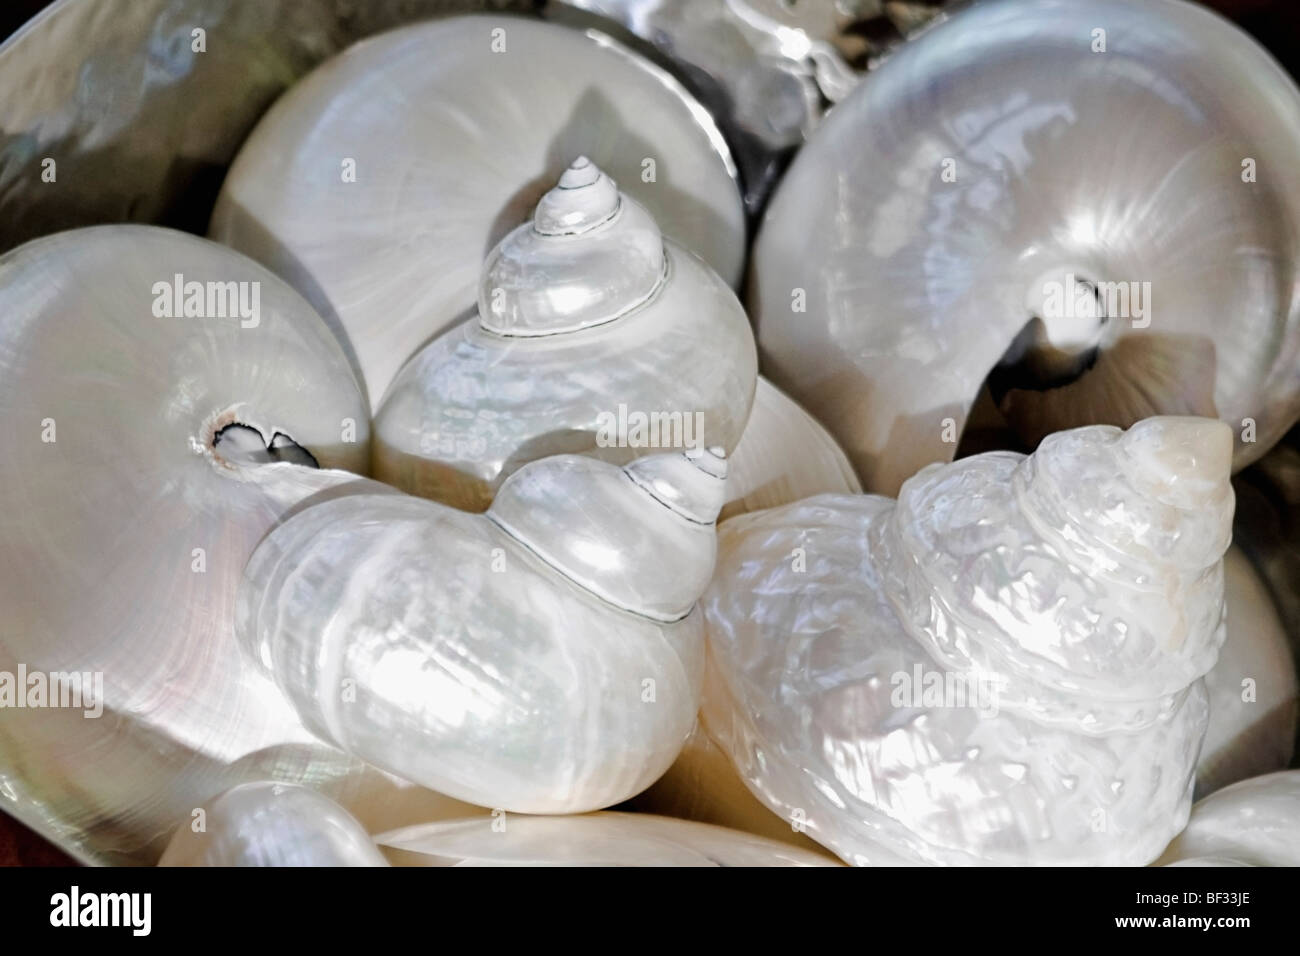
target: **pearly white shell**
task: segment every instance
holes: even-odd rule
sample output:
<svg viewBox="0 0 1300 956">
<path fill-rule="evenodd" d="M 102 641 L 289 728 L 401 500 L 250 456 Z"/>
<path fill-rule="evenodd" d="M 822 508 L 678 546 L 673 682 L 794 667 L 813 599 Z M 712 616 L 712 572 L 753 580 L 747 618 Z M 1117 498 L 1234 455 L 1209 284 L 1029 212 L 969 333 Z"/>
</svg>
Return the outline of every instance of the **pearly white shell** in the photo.
<svg viewBox="0 0 1300 956">
<path fill-rule="evenodd" d="M 196 810 L 177 830 L 157 865 L 162 866 L 276 867 L 326 866 L 384 866 L 388 864 L 360 823 L 342 807 L 312 789 L 297 785 L 266 782 L 252 782 L 232 788 Z"/>
<path fill-rule="evenodd" d="M 356 44 L 309 75 L 272 107 L 235 160 L 214 211 L 210 235 L 255 257 L 289 280 L 329 319 L 337 317 L 359 361 L 372 405 L 376 407 L 396 371 L 417 348 L 472 306 L 482 258 L 505 233 L 519 224 L 574 156 L 588 155 L 649 209 L 666 234 L 703 257 L 730 283 L 738 281 L 745 251 L 742 207 L 730 153 L 708 113 L 669 75 L 601 34 L 505 16 L 469 16 L 413 25 Z M 352 162 L 356 181 L 343 181 Z"/>
<path fill-rule="evenodd" d="M 260 660 L 313 731 L 349 752 L 412 781 L 479 805 L 527 813 L 579 812 L 612 805 L 644 789 L 671 764 L 695 721 L 703 668 L 703 621 L 694 604 L 712 572 L 715 544 L 713 521 L 722 503 L 725 463 L 705 452 L 695 459 L 672 453 L 641 458 L 622 469 L 584 456 L 560 456 L 531 463 L 510 477 L 486 514 L 470 514 L 410 496 L 354 496 L 305 510 L 266 537 L 249 562 L 240 596 L 238 629 L 252 659 Z"/>
<path fill-rule="evenodd" d="M 759 376 L 749 417 L 739 443 L 728 461 L 727 499 L 719 518 L 724 520 L 735 515 L 783 505 L 819 494 L 832 493 L 860 493 L 862 489 L 843 451 L 822 425 L 764 377 Z"/>
<path fill-rule="evenodd" d="M 1290 764 L 1297 732 L 1297 680 L 1295 664 L 1287 636 L 1264 585 L 1246 557 L 1234 545 L 1224 557 L 1226 638 L 1215 665 L 1204 678 L 1209 696 L 1210 717 L 1197 768 L 1197 799 L 1240 780 L 1284 769 Z"/>
<path fill-rule="evenodd" d="M 1186 827 L 1168 847 L 1157 863 L 1162 865 L 1203 866 L 1300 866 L 1300 769 L 1247 779 L 1217 792 L 1195 803 Z"/>
<path fill-rule="evenodd" d="M 375 840 L 395 866 L 676 866 L 697 867 L 738 866 L 837 866 L 832 858 L 755 836 L 704 824 L 648 814 L 602 812 L 578 816 L 538 817 L 497 814 L 409 827 L 376 836 Z"/>
<path fill-rule="evenodd" d="M 87 672 L 103 676 L 103 716 L 87 718 L 76 708 L 5 708 L 0 723 L 0 796 L 4 809 L 87 863 L 153 863 L 176 824 L 209 797 L 248 779 L 311 780 L 353 805 L 393 794 L 393 782 L 315 740 L 265 677 L 241 657 L 233 631 L 234 600 L 243 565 L 261 536 L 301 506 L 359 490 L 386 490 L 339 468 L 365 469 L 369 428 L 365 400 L 337 342 L 304 299 L 258 264 L 206 240 L 155 227 L 106 225 L 34 240 L 0 259 L 0 465 L 0 608 L 0 673 Z M 178 272 L 188 281 L 253 282 L 260 289 L 258 323 L 246 328 L 240 318 L 156 316 L 154 283 L 171 284 Z M 324 469 L 285 463 L 246 465 L 213 449 L 215 430 L 235 419 L 258 425 L 265 440 L 281 431 L 311 451 Z M 456 802 L 432 795 L 405 803 L 438 813 Z M 375 821 L 394 820 L 384 807 L 369 809 Z"/>
<path fill-rule="evenodd" d="M 703 601 L 711 657 L 703 710 L 707 731 L 731 757 L 750 789 L 774 811 L 853 863 L 1144 863 L 1153 859 L 1185 820 L 1208 706 L 1201 676 L 1212 666 L 1222 637 L 1222 555 L 1229 541 L 1232 496 L 1228 482 L 1231 442 L 1227 427 L 1204 419 L 1155 418 L 1122 433 L 1104 425 L 1051 435 L 1031 458 L 998 452 L 924 470 L 905 485 L 899 502 L 873 496 L 826 496 L 730 520 L 721 527 L 717 572 Z"/>
<path fill-rule="evenodd" d="M 577 158 L 539 202 L 533 220 L 509 233 L 488 255 L 478 284 L 478 314 L 434 339 L 398 372 L 375 416 L 375 476 L 403 490 L 468 510 L 486 509 L 504 479 L 525 463 L 554 454 L 586 453 L 619 464 L 660 449 L 717 447 L 733 451 L 746 423 L 755 386 L 757 360 L 748 319 L 732 291 L 706 264 L 663 235 L 647 211 L 585 157 Z"/>
<path fill-rule="evenodd" d="M 1263 454 L 1300 415 L 1300 291 L 1295 268 L 1300 221 L 1300 91 L 1255 41 L 1215 14 L 1179 0 L 1068 2 L 1064 0 L 1003 0 L 971 5 L 900 48 L 833 110 L 795 160 L 768 208 L 754 251 L 752 308 L 765 373 L 823 422 L 843 444 L 868 491 L 894 495 L 902 481 L 929 462 L 952 460 L 960 430 L 987 376 L 1004 358 L 1002 408 L 1030 444 L 1051 431 L 1097 422 L 1126 426 L 1150 414 L 1195 414 L 1221 418 L 1236 431 L 1234 465 L 1239 468 Z M 1149 284 L 1149 311 L 1103 322 L 1079 319 L 1086 309 L 1064 308 L 1069 275 L 1098 282 Z M 1034 326 L 1049 288 L 1061 294 L 1052 315 Z"/>
</svg>

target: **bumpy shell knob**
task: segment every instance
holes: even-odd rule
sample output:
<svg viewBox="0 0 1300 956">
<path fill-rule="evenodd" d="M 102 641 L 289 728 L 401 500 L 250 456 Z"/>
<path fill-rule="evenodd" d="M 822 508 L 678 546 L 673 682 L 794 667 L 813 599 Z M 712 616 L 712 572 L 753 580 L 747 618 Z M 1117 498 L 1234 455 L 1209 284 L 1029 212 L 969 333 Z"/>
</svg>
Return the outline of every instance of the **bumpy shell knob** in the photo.
<svg viewBox="0 0 1300 956">
<path fill-rule="evenodd" d="M 891 495 L 925 463 L 952 460 L 959 432 L 986 382 L 1003 415 L 1028 448 L 1051 432 L 1098 422 L 1125 427 L 1154 414 L 1216 416 L 1234 428 L 1237 469 L 1262 455 L 1300 417 L 1300 284 L 1295 281 L 1300 214 L 1300 92 L 1258 42 L 1197 4 L 1178 2 L 995 0 L 971 4 L 897 51 L 830 113 L 788 171 L 768 207 L 754 250 L 752 309 L 767 375 L 824 423 L 844 446 L 868 491 Z"/>
<path fill-rule="evenodd" d="M 494 826 L 495 819 L 485 816 L 414 826 L 378 835 L 375 840 L 394 865 L 483 867 L 500 866 L 669 866 L 706 867 L 729 866 L 835 866 L 834 859 L 760 837 L 715 826 L 648 814 L 604 812 L 570 817 L 511 817 L 503 831 Z"/>
<path fill-rule="evenodd" d="M 660 449 L 719 447 L 729 454 L 739 442 L 754 394 L 758 362 L 748 321 L 733 292 L 705 264 L 662 236 L 653 218 L 584 157 L 577 160 L 538 205 L 533 222 L 510 233 L 488 256 L 480 286 L 477 320 L 469 319 L 432 341 L 401 370 L 376 414 L 375 472 L 378 478 L 409 492 L 469 510 L 485 509 L 503 481 L 522 464 L 550 455 L 579 452 L 619 464 Z"/>
<path fill-rule="evenodd" d="M 802 813 L 809 834 L 851 862 L 1146 863 L 1155 857 L 1187 817 L 1197 754 L 1208 717 L 1203 681 L 1223 638 L 1221 557 L 1228 544 L 1233 499 L 1228 481 L 1231 435 L 1226 425 L 1204 419 L 1156 418 L 1128 431 L 1100 425 L 1050 436 L 1031 457 L 999 452 L 927 468 L 906 483 L 897 502 L 876 496 L 820 496 L 791 506 L 731 519 L 721 527 L 718 570 L 704 600 L 712 666 L 703 711 L 707 730 L 729 755 L 753 792 L 785 819 Z"/>
<path fill-rule="evenodd" d="M 561 456 L 532 463 L 512 476 L 487 514 L 470 514 L 410 496 L 358 496 L 307 509 L 266 537 L 246 569 L 237 626 L 247 649 L 267 667 L 308 726 L 324 739 L 392 773 L 472 803 L 522 812 L 581 812 L 616 804 L 646 787 L 671 764 L 694 722 L 703 670 L 703 621 L 693 603 L 709 579 L 716 545 L 711 523 L 723 499 L 720 460 L 707 454 L 647 472 L 654 457 L 623 469 L 587 457 Z"/>
<path fill-rule="evenodd" d="M 164 866 L 272 867 L 291 866 L 387 866 L 387 862 L 361 824 L 338 804 L 307 787 L 269 782 L 255 782 L 237 786 L 217 797 L 180 825 L 157 865 Z"/>
</svg>

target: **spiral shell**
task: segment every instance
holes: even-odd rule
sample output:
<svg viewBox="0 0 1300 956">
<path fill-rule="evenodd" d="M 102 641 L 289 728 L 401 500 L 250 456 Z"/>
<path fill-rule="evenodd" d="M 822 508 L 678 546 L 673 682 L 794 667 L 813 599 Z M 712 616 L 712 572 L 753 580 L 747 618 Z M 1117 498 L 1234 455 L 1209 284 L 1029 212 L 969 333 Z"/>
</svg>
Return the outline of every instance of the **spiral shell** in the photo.
<svg viewBox="0 0 1300 956">
<path fill-rule="evenodd" d="M 307 787 L 262 781 L 243 784 L 225 792 L 195 812 L 178 829 L 158 863 L 162 866 L 272 867 L 277 866 L 384 866 L 388 864 L 360 823 L 339 805 Z"/>
<path fill-rule="evenodd" d="M 786 820 L 802 819 L 809 834 L 852 863 L 1146 863 L 1155 857 L 1185 820 L 1208 709 L 1203 681 L 1223 640 L 1221 556 L 1228 546 L 1232 508 L 1230 431 L 1206 419 L 1154 418 L 1127 431 L 1098 425 L 1050 436 L 1031 457 L 996 452 L 926 469 L 905 484 L 898 502 L 874 496 L 821 496 L 787 507 L 733 519 L 722 526 L 717 573 L 704 599 L 711 664 L 703 711 L 706 725 L 756 795 Z"/>
<path fill-rule="evenodd" d="M 647 814 L 605 812 L 571 817 L 484 816 L 411 827 L 378 835 L 375 840 L 396 866 L 675 866 L 698 867 L 743 866 L 834 866 L 836 861 L 825 856 L 723 828 Z"/>
<path fill-rule="evenodd" d="M 519 466 L 548 455 L 585 452 L 620 465 L 653 449 L 718 446 L 730 453 L 740 439 L 753 397 L 758 364 L 748 320 L 730 288 L 702 262 L 662 235 L 650 214 L 585 157 L 579 157 L 538 204 L 533 221 L 511 232 L 488 255 L 479 284 L 478 314 L 427 344 L 398 374 L 375 416 L 375 476 L 403 490 L 469 510 L 484 510 L 504 480 Z"/>
<path fill-rule="evenodd" d="M 1216 416 L 1234 428 L 1237 469 L 1263 454 L 1300 415 L 1300 249 L 1300 91 L 1257 44 L 1222 18 L 1182 1 L 998 0 L 969 6 L 900 48 L 830 114 L 788 172 L 768 209 L 755 247 L 753 311 L 765 373 L 828 427 L 845 448 L 867 490 L 890 495 L 924 464 L 953 458 L 955 440 L 986 378 L 1004 414 L 1029 447 L 1050 432 L 1097 422 L 1125 426 L 1152 414 Z"/>
<path fill-rule="evenodd" d="M 1244 780 L 1198 801 L 1192 809 L 1187 825 L 1156 862 L 1163 865 L 1188 866 L 1300 866 L 1300 773 L 1292 770 Z"/>
<path fill-rule="evenodd" d="M 648 456 L 622 468 L 582 456 L 557 456 L 529 464 L 510 477 L 486 514 L 470 514 L 410 496 L 352 496 L 305 510 L 266 537 L 249 562 L 241 592 L 238 629 L 253 658 L 262 661 L 312 731 L 350 753 L 408 779 L 470 803 L 528 813 L 580 812 L 612 805 L 646 787 L 668 767 L 690 731 L 698 705 L 703 663 L 703 621 L 693 605 L 709 580 L 715 552 L 714 519 L 723 501 L 724 460 L 708 452 Z"/>
<path fill-rule="evenodd" d="M 209 234 L 263 262 L 300 290 L 327 319 L 338 319 L 356 356 L 374 407 L 405 360 L 472 306 L 482 258 L 506 232 L 518 225 L 573 158 L 584 154 L 606 169 L 648 209 L 669 236 L 703 257 L 729 282 L 737 282 L 745 251 L 743 211 L 730 153 L 709 114 L 672 77 L 602 35 L 513 17 L 465 15 L 401 28 L 356 44 L 312 73 L 277 102 L 250 136 L 224 181 Z"/>
<path fill-rule="evenodd" d="M 364 470 L 368 457 L 367 408 L 356 379 L 327 327 L 298 294 L 254 262 L 206 240 L 155 227 L 106 225 L 34 240 L 0 259 L 0 493 L 0 608 L 0 805 L 84 862 L 152 863 L 177 823 L 211 796 L 248 779 L 310 780 L 361 812 L 358 802 L 394 792 L 391 783 L 315 740 L 265 677 L 242 658 L 233 630 L 235 596 L 242 567 L 264 533 L 307 502 L 384 487 L 339 469 Z M 83 675 L 83 709 L 5 698 L 24 671 L 29 682 L 63 673 Z M 208 283 L 245 285 L 249 316 L 232 307 L 208 313 Z M 178 274 L 183 307 L 189 282 L 205 287 L 201 314 L 164 314 L 175 305 Z M 306 455 L 323 468 L 294 464 Z"/>
</svg>

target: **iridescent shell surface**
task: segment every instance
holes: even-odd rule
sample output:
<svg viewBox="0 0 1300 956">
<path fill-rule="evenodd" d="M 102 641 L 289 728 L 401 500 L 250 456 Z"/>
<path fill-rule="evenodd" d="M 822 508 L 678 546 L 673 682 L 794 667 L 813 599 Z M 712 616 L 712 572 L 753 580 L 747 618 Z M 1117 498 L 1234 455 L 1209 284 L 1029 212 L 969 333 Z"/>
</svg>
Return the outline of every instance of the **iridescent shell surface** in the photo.
<svg viewBox="0 0 1300 956">
<path fill-rule="evenodd" d="M 1186 827 L 1170 845 L 1157 862 L 1163 865 L 1202 866 L 1300 866 L 1300 769 L 1247 779 L 1217 792 L 1195 803 Z"/>
<path fill-rule="evenodd" d="M 341 470 L 366 468 L 368 432 L 365 398 L 336 340 L 305 300 L 261 266 L 212 242 L 153 226 L 107 226 L 67 232 L 26 244 L 0 259 L 0 480 L 6 504 L 0 517 L 0 672 L 78 672 L 102 679 L 102 714 L 86 717 L 87 707 L 5 708 L 0 723 L 0 799 L 7 811 L 86 862 L 152 863 L 178 822 L 215 794 L 248 779 L 311 780 L 348 802 L 395 790 L 390 781 L 315 740 L 266 677 L 240 655 L 233 629 L 235 597 L 244 563 L 265 533 L 303 504 L 382 486 Z M 160 316 L 155 283 L 172 286 L 178 273 L 188 282 L 252 282 L 260 290 L 257 323 L 235 316 Z M 267 446 L 278 432 L 309 450 L 323 469 L 275 461 L 264 446 L 259 465 L 234 458 L 217 435 L 233 421 L 256 426 Z"/>
<path fill-rule="evenodd" d="M 478 313 L 429 343 L 396 376 L 375 416 L 375 477 L 406 491 L 468 510 L 484 510 L 508 475 L 524 464 L 550 455 L 584 453 L 619 464 L 667 449 L 719 447 L 730 453 L 741 438 L 754 392 L 757 363 L 750 323 L 731 289 L 705 263 L 663 235 L 647 211 L 585 157 L 578 157 L 539 202 L 533 220 L 509 233 L 486 258 L 478 285 Z"/>
<path fill-rule="evenodd" d="M 1203 677 L 1223 640 L 1221 557 L 1229 542 L 1231 434 L 1225 425 L 1203 419 L 1155 417 L 1127 431 L 1102 425 L 1056 434 L 1031 457 L 996 452 L 926 469 L 905 484 L 899 502 L 875 496 L 826 496 L 730 520 L 721 527 L 717 572 L 704 600 L 710 663 L 703 710 L 706 729 L 730 757 L 752 791 L 774 811 L 851 863 L 1145 863 L 1155 858 L 1186 818 L 1208 709 Z"/>
<path fill-rule="evenodd" d="M 834 859 L 755 836 L 709 825 L 648 814 L 602 812 L 578 816 L 536 817 L 499 814 L 414 826 L 378 835 L 375 839 L 395 866 L 685 866 L 689 867 L 754 866 L 835 866 Z"/>
<path fill-rule="evenodd" d="M 362 825 L 342 807 L 308 787 L 268 782 L 254 782 L 236 786 L 197 810 L 177 829 L 158 866 L 217 866 L 221 867 L 386 866 L 386 861 Z"/>
<path fill-rule="evenodd" d="M 1217 416 L 1234 427 L 1236 468 L 1262 455 L 1300 415 L 1300 166 L 1300 91 L 1255 41 L 1215 14 L 1180 0 L 1031 0 L 971 5 L 900 48 L 833 110 L 795 160 L 769 206 L 755 246 L 751 300 L 764 372 L 828 427 L 845 448 L 868 491 L 889 494 L 926 463 L 951 460 L 962 425 L 986 378 L 1003 413 L 1030 447 L 1051 431 L 1099 422 L 1125 426 L 1152 414 Z M 1102 309 L 1064 290 L 1087 290 L 1089 283 L 1112 283 Z"/>
<path fill-rule="evenodd" d="M 313 731 L 347 751 L 405 778 L 475 804 L 525 813 L 581 812 L 613 805 L 644 789 L 670 765 L 694 724 L 703 672 L 703 619 L 694 605 L 710 579 L 715 550 L 714 519 L 722 504 L 725 463 L 706 452 L 693 460 L 682 454 L 648 456 L 622 468 L 581 456 L 557 456 L 529 464 L 510 477 L 486 514 L 471 514 L 411 496 L 354 496 L 307 509 L 266 537 L 249 563 L 241 590 L 238 629 L 251 659 L 260 660 Z"/>
<path fill-rule="evenodd" d="M 407 357 L 472 307 L 482 259 L 500 238 L 519 224 L 574 157 L 586 154 L 649 210 L 668 236 L 706 259 L 729 283 L 738 281 L 745 250 L 743 212 L 730 153 L 709 114 L 671 76 L 602 35 L 510 16 L 469 16 L 413 25 L 356 44 L 306 78 L 273 106 L 244 145 L 224 184 L 209 231 L 213 237 L 255 257 L 289 280 L 330 320 L 337 318 L 355 354 L 374 407 Z M 356 181 L 345 181 L 353 162 Z"/>
</svg>

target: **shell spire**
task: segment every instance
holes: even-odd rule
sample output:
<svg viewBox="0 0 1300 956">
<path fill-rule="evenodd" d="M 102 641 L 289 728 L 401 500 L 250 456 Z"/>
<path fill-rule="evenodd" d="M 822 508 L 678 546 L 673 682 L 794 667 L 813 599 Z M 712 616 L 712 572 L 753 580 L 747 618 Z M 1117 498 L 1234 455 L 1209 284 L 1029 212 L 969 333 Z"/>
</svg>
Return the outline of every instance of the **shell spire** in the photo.
<svg viewBox="0 0 1300 956">
<path fill-rule="evenodd" d="M 687 615 L 708 583 L 716 553 L 714 523 L 723 503 L 726 463 L 719 449 L 650 455 L 621 469 L 584 456 L 559 456 L 532 463 L 509 478 L 487 513 L 497 524 L 571 580 L 617 607 L 660 621 L 676 621 Z"/>
<path fill-rule="evenodd" d="M 501 336 L 541 336 L 576 331 L 615 320 L 653 299 L 664 282 L 666 261 L 662 234 L 648 211 L 619 191 L 614 181 L 585 157 L 578 157 L 562 175 L 557 185 L 543 196 L 534 213 L 533 221 L 512 231 L 488 255 L 479 285 L 480 327 Z"/>
</svg>

